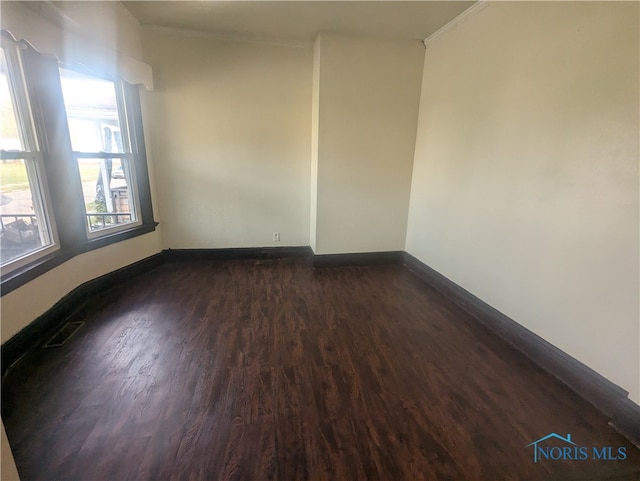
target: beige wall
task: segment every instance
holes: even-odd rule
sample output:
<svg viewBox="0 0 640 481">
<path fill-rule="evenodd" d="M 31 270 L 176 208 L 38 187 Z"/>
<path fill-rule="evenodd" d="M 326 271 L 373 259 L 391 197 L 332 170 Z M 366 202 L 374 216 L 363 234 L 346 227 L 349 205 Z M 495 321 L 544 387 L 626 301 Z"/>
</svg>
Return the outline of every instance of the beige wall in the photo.
<svg viewBox="0 0 640 481">
<path fill-rule="evenodd" d="M 504 4 L 497 1 L 427 45 L 406 250 L 496 308 L 629 391 L 631 399 L 640 402 L 639 317 L 639 172 L 639 70 L 638 3 L 541 2 Z"/>
<path fill-rule="evenodd" d="M 319 57 L 318 87 L 317 204 L 316 211 L 315 252 L 320 254 L 404 250 L 408 207 L 424 47 L 417 41 L 347 36 L 335 34 L 321 34 L 316 50 Z"/>
<path fill-rule="evenodd" d="M 164 247 L 169 248 L 211 248 L 309 245 L 312 59 L 312 48 L 303 48 L 221 40 L 160 29 L 143 29 L 143 46 L 146 58 L 154 67 L 156 90 L 148 95 L 153 119 L 154 145 L 160 202 L 163 215 Z M 273 243 L 272 232 L 280 232 L 281 242 Z"/>
</svg>

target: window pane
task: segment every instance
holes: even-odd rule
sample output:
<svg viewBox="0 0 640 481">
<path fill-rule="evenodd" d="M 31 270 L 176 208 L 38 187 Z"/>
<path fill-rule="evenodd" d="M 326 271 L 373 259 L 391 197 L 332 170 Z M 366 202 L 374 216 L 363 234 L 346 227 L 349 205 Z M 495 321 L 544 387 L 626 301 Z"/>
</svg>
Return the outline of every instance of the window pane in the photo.
<svg viewBox="0 0 640 481">
<path fill-rule="evenodd" d="M 60 68 L 62 88 L 73 150 L 77 152 L 106 152 L 121 153 L 125 152 L 119 118 L 115 82 L 87 76 L 77 72 Z"/>
<path fill-rule="evenodd" d="M 0 51 L 0 147 L 2 151 L 2 160 L 0 166 L 0 262 L 2 266 L 53 244 L 53 237 L 48 220 L 41 181 L 37 162 L 40 158 L 35 137 L 18 50 L 11 47 L 6 51 L 4 46 Z"/>
<path fill-rule="evenodd" d="M 24 150 L 20 137 L 17 125 L 16 112 L 13 106 L 13 102 L 10 89 L 5 56 L 4 49 L 0 49 L 0 130 L 0 149 L 5 150 L 15 150 L 20 151 Z"/>
<path fill-rule="evenodd" d="M 88 229 L 92 232 L 114 227 L 136 221 L 136 212 L 131 198 L 129 170 L 126 159 L 97 159 L 79 158 L 78 162 L 84 197 Z"/>
<path fill-rule="evenodd" d="M 39 207 L 39 200 L 33 196 L 32 185 L 29 180 L 29 175 L 26 161 L 21 159 L 17 160 L 3 160 L 0 166 L 0 246 L 2 265 L 51 244 L 45 219 Z"/>
</svg>

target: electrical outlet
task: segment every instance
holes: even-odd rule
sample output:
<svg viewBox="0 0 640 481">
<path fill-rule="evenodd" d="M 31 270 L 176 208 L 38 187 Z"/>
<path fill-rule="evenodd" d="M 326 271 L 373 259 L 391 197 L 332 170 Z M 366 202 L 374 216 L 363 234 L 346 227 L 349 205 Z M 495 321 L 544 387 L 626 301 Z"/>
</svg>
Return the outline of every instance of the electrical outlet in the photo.
<svg viewBox="0 0 640 481">
<path fill-rule="evenodd" d="M 273 235 L 273 241 L 275 242 L 279 242 L 280 240 L 280 233 L 278 232 L 274 232 Z"/>
</svg>

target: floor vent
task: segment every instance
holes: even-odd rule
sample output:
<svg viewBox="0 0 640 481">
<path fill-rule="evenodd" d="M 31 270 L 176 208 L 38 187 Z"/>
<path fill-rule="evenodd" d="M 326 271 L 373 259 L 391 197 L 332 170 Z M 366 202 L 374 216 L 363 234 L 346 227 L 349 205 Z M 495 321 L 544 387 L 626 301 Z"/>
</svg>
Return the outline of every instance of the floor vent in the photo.
<svg viewBox="0 0 640 481">
<path fill-rule="evenodd" d="M 84 324 L 84 322 L 67 322 L 63 327 L 46 342 L 44 346 L 45 348 L 56 347 L 60 347 L 64 345 Z"/>
</svg>

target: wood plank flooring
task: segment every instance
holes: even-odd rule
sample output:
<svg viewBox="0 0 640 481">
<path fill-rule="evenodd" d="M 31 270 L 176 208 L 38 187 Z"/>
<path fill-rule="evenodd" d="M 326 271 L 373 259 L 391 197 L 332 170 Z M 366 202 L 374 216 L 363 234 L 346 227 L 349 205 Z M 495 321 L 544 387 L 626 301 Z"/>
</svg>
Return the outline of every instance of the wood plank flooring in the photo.
<svg viewBox="0 0 640 481">
<path fill-rule="evenodd" d="M 640 452 L 608 426 L 604 417 L 401 266 L 383 266 L 312 269 L 307 258 L 266 261 L 185 262 L 165 264 L 87 302 L 69 321 L 85 323 L 63 347 L 35 349 L 10 370 L 2 384 L 2 415 L 22 480 L 434 480 L 640 480 Z M 626 460 L 542 460 L 534 464 L 530 442 L 550 433 L 569 434 L 579 446 L 625 447 Z"/>
</svg>

